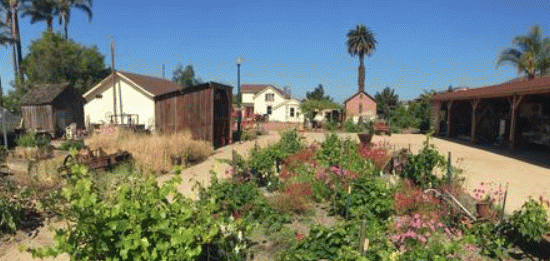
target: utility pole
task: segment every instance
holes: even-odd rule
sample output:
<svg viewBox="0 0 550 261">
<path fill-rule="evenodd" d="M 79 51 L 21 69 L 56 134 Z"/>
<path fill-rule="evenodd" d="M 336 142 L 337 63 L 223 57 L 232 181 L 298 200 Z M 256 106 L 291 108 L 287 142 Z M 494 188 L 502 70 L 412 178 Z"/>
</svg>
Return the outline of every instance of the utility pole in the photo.
<svg viewBox="0 0 550 261">
<path fill-rule="evenodd" d="M 111 36 L 111 63 L 112 79 L 113 99 L 113 107 L 114 123 L 118 123 L 117 119 L 116 106 L 117 105 L 116 100 L 116 82 L 115 77 L 116 79 L 115 60 L 114 40 L 114 38 L 115 37 Z"/>
</svg>

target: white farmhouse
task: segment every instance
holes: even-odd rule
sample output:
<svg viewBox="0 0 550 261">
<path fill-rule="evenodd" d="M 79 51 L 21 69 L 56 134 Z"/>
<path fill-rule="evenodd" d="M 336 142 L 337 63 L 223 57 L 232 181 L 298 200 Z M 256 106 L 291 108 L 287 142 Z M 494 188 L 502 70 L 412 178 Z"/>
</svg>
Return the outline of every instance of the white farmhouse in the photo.
<svg viewBox="0 0 550 261">
<path fill-rule="evenodd" d="M 301 102 L 291 97 L 289 93 L 271 85 L 255 84 L 241 85 L 243 110 L 244 116 L 249 115 L 252 113 L 258 115 L 268 115 L 269 121 L 286 122 L 303 122 L 304 117 L 299 108 Z"/>
<path fill-rule="evenodd" d="M 85 122 L 87 127 L 97 124 L 111 123 L 130 124 L 128 123 L 143 125 L 145 129 L 154 130 L 155 126 L 155 98 L 168 93 L 174 92 L 181 89 L 180 86 L 168 80 L 125 72 L 119 71 L 112 74 L 88 91 L 83 96 L 86 101 L 84 108 Z"/>
</svg>

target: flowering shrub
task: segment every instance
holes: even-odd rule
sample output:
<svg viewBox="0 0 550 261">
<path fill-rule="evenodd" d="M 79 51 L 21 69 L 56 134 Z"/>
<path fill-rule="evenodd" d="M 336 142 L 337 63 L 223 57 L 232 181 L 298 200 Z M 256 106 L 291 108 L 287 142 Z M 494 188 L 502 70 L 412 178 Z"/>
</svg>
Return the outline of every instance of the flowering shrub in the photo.
<svg viewBox="0 0 550 261">
<path fill-rule="evenodd" d="M 425 194 L 423 190 L 415 186 L 409 182 L 404 182 L 402 186 L 394 193 L 394 209 L 397 214 L 425 213 L 436 211 L 441 211 L 441 204 L 440 200 L 429 194 Z"/>
<path fill-rule="evenodd" d="M 393 225 L 393 232 L 389 237 L 396 246 L 402 249 L 412 246 L 419 243 L 421 244 L 425 244 L 431 236 L 437 233 L 442 233 L 446 235 L 450 238 L 462 235 L 462 231 L 457 229 L 451 228 L 439 221 L 438 217 L 416 214 L 412 216 L 401 216 L 397 218 Z"/>
<path fill-rule="evenodd" d="M 378 148 L 367 146 L 363 146 L 359 149 L 359 153 L 364 159 L 368 159 L 372 161 L 377 169 L 383 169 L 386 163 L 390 157 L 387 150 L 382 148 Z"/>
<path fill-rule="evenodd" d="M 502 202 L 504 195 L 504 191 L 501 184 L 499 184 L 497 189 L 495 182 L 482 182 L 473 190 L 474 194 L 474 198 L 475 198 L 477 202 L 484 203 L 498 204 Z"/>
</svg>

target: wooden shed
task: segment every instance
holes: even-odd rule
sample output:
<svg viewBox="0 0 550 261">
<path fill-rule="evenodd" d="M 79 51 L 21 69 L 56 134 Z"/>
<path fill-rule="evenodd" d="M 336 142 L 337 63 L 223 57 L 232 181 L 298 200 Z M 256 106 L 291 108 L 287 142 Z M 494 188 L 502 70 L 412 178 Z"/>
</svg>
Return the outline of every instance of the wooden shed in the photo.
<svg viewBox="0 0 550 261">
<path fill-rule="evenodd" d="M 208 141 L 216 148 L 229 144 L 231 140 L 231 132 L 230 128 L 231 120 L 230 115 L 231 109 L 232 87 L 213 82 L 210 82 L 179 90 L 155 97 L 155 128 L 157 132 L 164 133 L 174 133 L 179 131 L 190 130 L 193 138 Z"/>
<path fill-rule="evenodd" d="M 69 83 L 64 84 L 47 84 L 33 87 L 29 92 L 22 97 L 21 102 L 21 108 L 23 123 L 23 127 L 27 130 L 34 130 L 49 133 L 52 137 L 61 136 L 64 132 L 66 127 L 75 122 L 78 128 L 84 128 L 84 114 L 83 110 L 84 100 Z"/>
</svg>

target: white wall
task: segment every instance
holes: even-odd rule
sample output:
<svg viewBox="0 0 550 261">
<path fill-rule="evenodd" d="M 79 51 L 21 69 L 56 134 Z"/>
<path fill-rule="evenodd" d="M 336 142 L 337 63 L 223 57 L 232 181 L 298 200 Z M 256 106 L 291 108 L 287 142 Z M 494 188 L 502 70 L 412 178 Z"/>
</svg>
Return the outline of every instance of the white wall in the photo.
<svg viewBox="0 0 550 261">
<path fill-rule="evenodd" d="M 145 124 L 145 128 L 150 129 L 154 129 L 155 121 L 155 107 L 154 100 L 144 93 L 119 77 L 116 83 L 116 95 L 117 99 L 116 114 L 121 114 L 121 104 L 122 106 L 122 113 L 139 115 L 139 124 Z M 89 100 L 84 106 L 85 120 L 88 124 L 88 118 L 91 124 L 109 123 L 109 115 L 113 115 L 113 92 L 112 85 L 106 84 L 108 86 L 94 95 L 93 99 Z M 97 94 L 101 94 L 101 98 L 97 98 Z"/>
<path fill-rule="evenodd" d="M 299 103 L 293 102 L 293 100 L 291 100 L 281 106 L 277 107 L 274 110 L 272 115 L 270 115 L 269 120 L 270 121 L 286 122 L 299 123 L 304 121 L 304 117 L 299 108 Z M 290 113 L 291 108 L 294 108 L 294 116 L 291 116 Z"/>
<path fill-rule="evenodd" d="M 242 93 L 242 103 L 253 103 L 254 101 L 254 94 L 252 93 Z"/>
<path fill-rule="evenodd" d="M 273 111 L 279 104 L 280 104 L 286 101 L 286 99 L 276 91 L 270 87 L 265 89 L 254 97 L 254 113 L 259 115 L 263 115 L 267 113 L 267 106 L 272 106 Z M 274 94 L 274 100 L 272 101 L 266 101 L 265 98 L 266 94 Z"/>
</svg>

